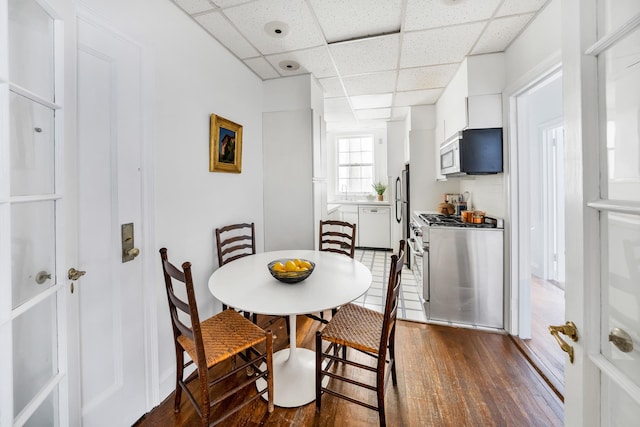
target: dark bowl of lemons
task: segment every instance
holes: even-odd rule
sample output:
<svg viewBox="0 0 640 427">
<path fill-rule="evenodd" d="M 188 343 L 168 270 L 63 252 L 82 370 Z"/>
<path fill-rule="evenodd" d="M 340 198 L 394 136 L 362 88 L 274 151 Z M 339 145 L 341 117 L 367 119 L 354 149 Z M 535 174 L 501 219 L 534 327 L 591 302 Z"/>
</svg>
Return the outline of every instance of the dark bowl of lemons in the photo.
<svg viewBox="0 0 640 427">
<path fill-rule="evenodd" d="M 268 265 L 268 269 L 272 276 L 278 280 L 285 283 L 297 283 L 302 281 L 309 277 L 315 268 L 315 264 L 310 261 L 302 259 L 279 259 L 270 262 Z"/>
</svg>

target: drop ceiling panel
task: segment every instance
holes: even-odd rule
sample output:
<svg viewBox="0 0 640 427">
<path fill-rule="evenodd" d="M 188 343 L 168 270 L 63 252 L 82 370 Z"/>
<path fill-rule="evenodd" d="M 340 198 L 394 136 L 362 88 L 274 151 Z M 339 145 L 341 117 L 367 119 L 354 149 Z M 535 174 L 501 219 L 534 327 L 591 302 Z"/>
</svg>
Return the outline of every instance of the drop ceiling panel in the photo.
<svg viewBox="0 0 640 427">
<path fill-rule="evenodd" d="M 464 23 L 489 19 L 494 13 L 502 0 L 408 0 L 406 13 L 404 31 L 410 31 L 424 29 L 435 28 Z"/>
<path fill-rule="evenodd" d="M 531 12 L 536 12 L 546 4 L 550 0 L 509 0 L 504 2 L 498 10 L 496 16 L 502 16 L 526 13 Z"/>
<path fill-rule="evenodd" d="M 325 110 L 329 110 L 337 112 L 352 112 L 351 107 L 347 98 L 345 97 L 341 97 L 339 98 L 330 98 L 324 100 L 324 106 Z"/>
<path fill-rule="evenodd" d="M 373 73 L 342 78 L 348 95 L 352 96 L 357 95 L 387 93 L 395 91 L 396 83 L 396 71 L 385 71 L 387 72 Z"/>
<path fill-rule="evenodd" d="M 324 40 L 313 17 L 304 0 L 261 0 L 225 9 L 224 13 L 248 40 L 263 54 L 271 54 L 324 45 Z M 267 33 L 265 26 L 273 21 L 277 21 L 285 24 L 283 36 L 275 37 Z"/>
<path fill-rule="evenodd" d="M 319 47 L 279 54 L 269 55 L 265 57 L 282 75 L 289 75 L 305 73 L 312 73 L 317 78 L 335 77 L 337 75 L 326 46 Z M 298 72 L 292 72 L 281 68 L 279 64 L 283 61 L 292 60 L 298 62 L 301 66 Z"/>
<path fill-rule="evenodd" d="M 279 73 L 273 68 L 269 62 L 262 57 L 258 57 L 254 58 L 251 58 L 244 61 L 261 79 L 266 80 L 281 77 Z"/>
<path fill-rule="evenodd" d="M 344 76 L 381 71 L 385 71 L 395 69 L 397 65 L 399 50 L 399 35 L 389 35 L 371 39 L 330 45 L 330 51 L 335 61 L 339 74 Z"/>
<path fill-rule="evenodd" d="M 216 8 L 214 4 L 207 0 L 174 0 L 176 4 L 177 4 L 189 14 L 193 14 L 212 10 Z"/>
<path fill-rule="evenodd" d="M 504 51 L 509 44 L 522 30 L 526 25 L 534 14 L 528 14 L 498 19 L 492 21 L 478 41 L 471 54 L 478 54 Z"/>
<path fill-rule="evenodd" d="M 449 64 L 415 68 L 401 69 L 398 75 L 397 90 L 401 91 L 416 90 L 430 88 L 443 88 L 447 85 L 459 67 L 458 63 Z"/>
<path fill-rule="evenodd" d="M 401 16 L 401 0 L 385 0 L 381 1 L 361 0 L 309 0 L 319 21 L 328 42 L 332 42 L 399 31 Z"/>
<path fill-rule="evenodd" d="M 339 78 L 335 77 L 331 78 L 318 79 L 320 83 L 323 89 L 323 93 L 325 98 L 345 97 L 345 94 Z"/>
<path fill-rule="evenodd" d="M 359 120 L 380 119 L 386 119 L 390 118 L 391 114 L 391 108 L 380 108 L 376 109 L 356 110 L 355 115 Z"/>
<path fill-rule="evenodd" d="M 351 102 L 354 109 L 367 109 L 376 108 L 391 107 L 393 95 L 390 93 L 386 94 L 370 95 L 350 96 Z"/>
<path fill-rule="evenodd" d="M 249 2 L 253 0 L 210 0 L 211 2 L 215 4 L 221 8 L 225 8 Z"/>
<path fill-rule="evenodd" d="M 468 54 L 471 48 L 479 36 L 485 25 L 484 23 L 470 24 L 416 32 L 407 33 L 404 35 L 400 63 L 401 68 L 415 67 L 442 64 L 461 62 L 464 56 Z"/>
<path fill-rule="evenodd" d="M 193 18 L 198 22 L 222 44 L 234 53 L 238 58 L 243 59 L 258 56 L 259 52 L 252 46 L 220 12 L 213 12 L 204 14 L 198 15 Z"/>
<path fill-rule="evenodd" d="M 401 92 L 396 92 L 393 106 L 397 107 L 416 105 L 422 105 L 435 104 L 444 89 L 424 89 L 426 90 L 421 90 Z"/>
</svg>

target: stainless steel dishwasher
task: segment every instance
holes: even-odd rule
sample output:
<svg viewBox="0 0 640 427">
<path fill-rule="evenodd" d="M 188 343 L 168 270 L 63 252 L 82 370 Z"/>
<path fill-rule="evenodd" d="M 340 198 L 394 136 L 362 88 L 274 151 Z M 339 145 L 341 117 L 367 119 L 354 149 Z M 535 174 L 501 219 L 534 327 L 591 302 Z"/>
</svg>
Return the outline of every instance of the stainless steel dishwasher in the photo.
<svg viewBox="0 0 640 427">
<path fill-rule="evenodd" d="M 487 327 L 504 328 L 503 275 L 503 228 L 476 228 L 430 227 L 429 234 L 430 235 L 428 272 L 423 273 L 428 276 L 428 319 L 439 321 L 447 321 Z"/>
</svg>

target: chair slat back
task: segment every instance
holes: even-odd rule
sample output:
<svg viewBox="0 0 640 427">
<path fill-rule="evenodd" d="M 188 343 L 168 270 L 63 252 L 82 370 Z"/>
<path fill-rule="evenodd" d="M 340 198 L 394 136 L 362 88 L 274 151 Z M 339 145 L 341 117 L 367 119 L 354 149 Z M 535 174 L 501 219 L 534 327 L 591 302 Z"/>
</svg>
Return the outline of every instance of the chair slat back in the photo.
<svg viewBox="0 0 640 427">
<path fill-rule="evenodd" d="M 401 274 L 404 264 L 404 257 L 405 241 L 401 239 L 398 255 L 392 255 L 386 298 L 382 333 L 379 354 L 383 360 L 386 353 L 389 337 L 394 333 L 397 316 L 397 312 L 399 300 L 399 295 L 401 287 Z"/>
<path fill-rule="evenodd" d="M 184 262 L 182 265 L 182 271 L 169 262 L 166 248 L 162 248 L 160 251 L 165 282 L 174 337 L 174 341 L 177 351 L 179 346 L 178 339 L 182 334 L 194 342 L 196 351 L 197 358 L 196 362 L 199 368 L 204 365 L 206 371 L 206 362 L 200 324 L 191 271 L 191 262 Z M 187 296 L 187 302 L 183 301 L 176 293 L 174 287 L 174 280 L 182 284 Z M 188 325 L 180 320 L 178 310 L 185 313 L 191 325 Z"/>
<path fill-rule="evenodd" d="M 356 225 L 345 221 L 329 220 L 320 220 L 319 250 L 323 251 L 339 253 L 354 258 L 355 254 Z"/>
<path fill-rule="evenodd" d="M 217 251 L 219 266 L 221 266 L 236 259 L 256 253 L 255 244 L 255 228 L 254 223 L 239 223 L 217 228 L 215 231 L 216 237 Z"/>
</svg>

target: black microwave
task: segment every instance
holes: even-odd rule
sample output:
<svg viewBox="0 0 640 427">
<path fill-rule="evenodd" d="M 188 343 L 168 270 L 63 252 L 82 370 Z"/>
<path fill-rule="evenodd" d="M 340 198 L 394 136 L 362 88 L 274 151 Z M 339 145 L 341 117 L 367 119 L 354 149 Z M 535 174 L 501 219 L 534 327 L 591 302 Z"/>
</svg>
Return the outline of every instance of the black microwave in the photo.
<svg viewBox="0 0 640 427">
<path fill-rule="evenodd" d="M 503 132 L 502 128 L 486 128 L 482 129 L 468 129 L 457 133 L 442 143 L 440 150 L 440 167 L 442 175 L 472 175 L 495 174 L 503 171 L 503 155 L 502 144 Z"/>
</svg>

